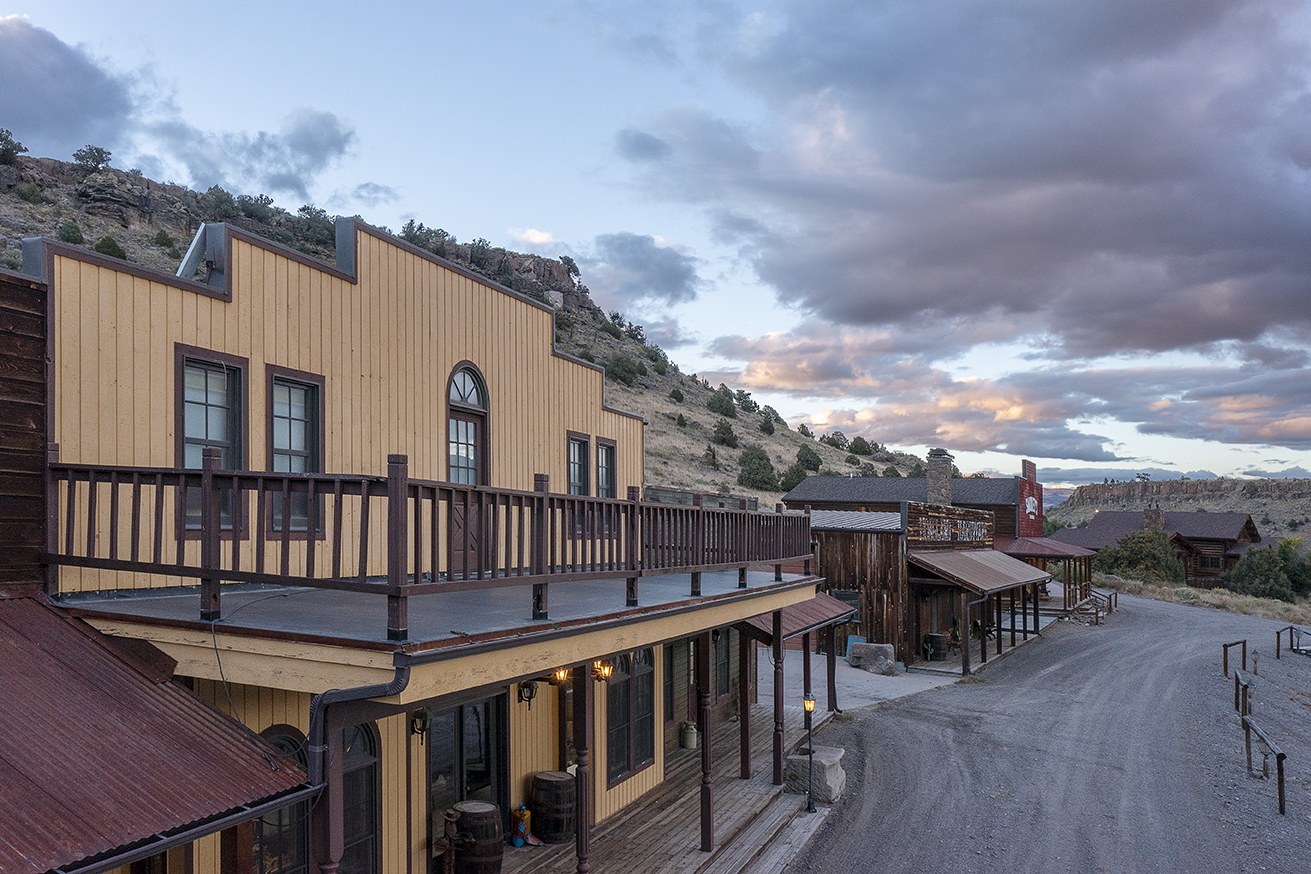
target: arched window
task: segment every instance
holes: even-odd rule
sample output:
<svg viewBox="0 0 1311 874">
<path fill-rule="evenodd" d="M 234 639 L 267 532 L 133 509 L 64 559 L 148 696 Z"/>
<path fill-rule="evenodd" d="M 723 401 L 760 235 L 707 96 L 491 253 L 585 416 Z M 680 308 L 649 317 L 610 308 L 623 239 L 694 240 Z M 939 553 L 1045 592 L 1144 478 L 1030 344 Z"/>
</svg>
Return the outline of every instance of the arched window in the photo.
<svg viewBox="0 0 1311 874">
<path fill-rule="evenodd" d="M 364 724 L 344 729 L 342 759 L 343 789 L 344 852 L 339 867 L 340 874 L 373 874 L 378 870 L 379 792 L 379 764 L 377 739 L 370 725 Z"/>
<path fill-rule="evenodd" d="M 252 870 L 257 874 L 305 874 L 308 870 L 308 825 L 309 803 L 299 802 L 268 813 L 254 820 L 252 824 Z M 302 769 L 306 768 L 307 759 L 304 736 L 295 728 L 287 725 L 276 725 L 261 733 L 282 755 L 282 764 L 294 763 Z"/>
<path fill-rule="evenodd" d="M 485 485 L 487 480 L 486 447 L 488 400 L 485 384 L 475 367 L 465 363 L 456 369 L 451 378 L 448 393 L 448 481 L 468 485 Z"/>
</svg>

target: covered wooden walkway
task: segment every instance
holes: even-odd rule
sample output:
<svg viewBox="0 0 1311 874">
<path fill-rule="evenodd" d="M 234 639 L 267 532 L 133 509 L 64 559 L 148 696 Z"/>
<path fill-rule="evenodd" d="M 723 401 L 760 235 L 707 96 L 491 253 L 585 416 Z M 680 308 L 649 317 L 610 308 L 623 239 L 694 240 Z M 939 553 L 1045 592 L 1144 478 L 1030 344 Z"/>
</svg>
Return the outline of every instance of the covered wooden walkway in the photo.
<svg viewBox="0 0 1311 874">
<path fill-rule="evenodd" d="M 777 818 L 779 828 L 805 803 L 801 796 L 782 796 L 782 786 L 772 784 L 774 718 L 772 704 L 754 704 L 750 706 L 752 777 L 746 781 L 739 777 L 738 720 L 714 725 L 711 741 L 714 794 L 714 831 L 719 838 L 714 852 L 701 851 L 701 750 L 678 749 L 666 756 L 665 781 L 625 809 L 591 828 L 590 870 L 646 874 L 708 871 L 727 854 L 741 852 L 734 840 L 760 816 Z M 569 874 L 576 869 L 575 844 L 571 843 L 525 848 L 506 847 L 502 870 L 506 874 Z M 805 742 L 804 713 L 801 706 L 784 707 L 785 748 L 789 753 Z M 816 724 L 822 724 L 830 715 L 816 711 Z"/>
</svg>

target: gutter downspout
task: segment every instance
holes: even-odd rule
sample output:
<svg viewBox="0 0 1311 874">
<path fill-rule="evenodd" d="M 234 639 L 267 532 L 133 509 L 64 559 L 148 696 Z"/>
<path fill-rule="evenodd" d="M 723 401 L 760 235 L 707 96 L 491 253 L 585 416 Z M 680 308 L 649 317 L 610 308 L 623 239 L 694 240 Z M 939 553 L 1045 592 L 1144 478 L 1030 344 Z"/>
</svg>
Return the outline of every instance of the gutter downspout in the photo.
<svg viewBox="0 0 1311 874">
<path fill-rule="evenodd" d="M 312 787 L 322 787 L 331 795 L 332 789 L 326 763 L 328 747 L 326 736 L 327 710 L 331 706 L 343 703 L 399 694 L 407 688 L 411 674 L 411 657 L 403 649 L 393 653 L 394 676 L 391 682 L 345 689 L 333 689 L 315 695 L 311 701 L 310 723 L 307 740 L 308 758 L 308 781 Z M 326 850 L 326 858 L 320 862 L 320 872 L 335 872 L 339 865 L 343 842 L 342 825 L 339 815 L 334 815 L 331 799 L 328 806 L 328 828 L 322 845 Z"/>
</svg>

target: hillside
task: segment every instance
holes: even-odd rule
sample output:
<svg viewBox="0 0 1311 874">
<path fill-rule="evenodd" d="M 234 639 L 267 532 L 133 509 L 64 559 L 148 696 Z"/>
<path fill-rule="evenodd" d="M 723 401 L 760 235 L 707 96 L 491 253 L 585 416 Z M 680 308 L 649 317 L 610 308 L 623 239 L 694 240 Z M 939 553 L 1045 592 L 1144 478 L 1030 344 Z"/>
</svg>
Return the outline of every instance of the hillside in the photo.
<svg viewBox="0 0 1311 874">
<path fill-rule="evenodd" d="M 607 367 L 606 402 L 646 416 L 646 481 L 652 484 L 756 496 L 767 506 L 780 499 L 782 492 L 739 487 L 740 454 L 751 443 L 762 447 L 780 477 L 804 444 L 818 452 L 824 473 L 879 475 L 890 466 L 907 476 L 922 459 L 874 445 L 871 456 L 856 456 L 792 430 L 767 408 L 757 411 L 748 395 L 738 394 L 732 419 L 706 407 L 717 388 L 679 370 L 658 347 L 645 342 L 641 326 L 630 324 L 618 314 L 606 314 L 592 300 L 574 261 L 513 252 L 479 239 L 463 243 L 444 230 L 409 221 L 397 236 L 555 308 L 557 312 L 557 346 L 561 351 Z M 44 235 L 113 255 L 116 246 L 129 262 L 173 273 L 201 222 L 226 221 L 332 264 L 336 239 L 332 221 L 325 211 L 307 204 L 293 214 L 275 205 L 269 197 L 234 195 L 216 186 L 203 193 L 170 183 L 158 183 L 137 173 L 19 155 L 12 164 L 0 164 L 0 268 L 19 269 L 22 238 Z M 738 447 L 711 443 L 720 422 L 731 426 Z"/>
<path fill-rule="evenodd" d="M 1139 510 L 1155 505 L 1167 511 L 1238 512 L 1250 514 L 1263 537 L 1282 537 L 1295 534 L 1311 535 L 1311 479 L 1241 479 L 1221 478 L 1212 480 L 1177 480 L 1120 482 L 1079 486 L 1064 502 L 1046 512 L 1047 520 L 1065 527 L 1084 525 L 1098 510 Z"/>
</svg>

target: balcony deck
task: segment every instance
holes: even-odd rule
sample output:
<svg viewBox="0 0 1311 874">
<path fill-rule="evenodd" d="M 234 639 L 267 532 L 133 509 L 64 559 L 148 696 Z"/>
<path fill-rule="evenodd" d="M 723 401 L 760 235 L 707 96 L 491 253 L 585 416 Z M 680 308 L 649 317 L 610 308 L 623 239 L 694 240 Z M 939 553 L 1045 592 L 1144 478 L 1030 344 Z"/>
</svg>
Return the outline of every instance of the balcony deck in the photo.
<svg viewBox="0 0 1311 874">
<path fill-rule="evenodd" d="M 410 596 L 408 644 L 437 646 L 454 641 L 490 640 L 574 625 L 620 621 L 641 615 L 751 596 L 767 588 L 802 586 L 817 579 L 801 573 L 784 573 L 782 582 L 776 581 L 773 568 L 748 570 L 746 588 L 739 588 L 736 570 L 703 572 L 700 597 L 690 596 L 691 574 L 670 574 L 640 579 L 639 607 L 627 607 L 625 578 L 563 581 L 551 585 L 549 619 L 532 620 L 532 584 Z M 397 641 L 388 640 L 386 600 L 368 593 L 276 585 L 224 585 L 224 616 L 215 625 L 224 631 L 242 630 L 291 638 L 348 641 L 371 648 L 394 650 Z M 200 586 L 138 590 L 63 594 L 59 602 L 84 615 L 128 617 L 171 625 L 210 625 L 199 620 Z"/>
</svg>

